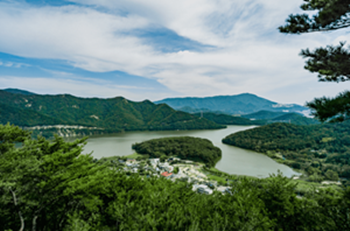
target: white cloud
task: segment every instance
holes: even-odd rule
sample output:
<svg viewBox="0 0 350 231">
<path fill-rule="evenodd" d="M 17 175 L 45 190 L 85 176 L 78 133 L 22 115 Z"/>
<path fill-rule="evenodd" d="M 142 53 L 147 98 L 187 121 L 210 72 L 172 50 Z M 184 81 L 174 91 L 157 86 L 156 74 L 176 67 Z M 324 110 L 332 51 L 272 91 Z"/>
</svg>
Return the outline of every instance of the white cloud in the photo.
<svg viewBox="0 0 350 231">
<path fill-rule="evenodd" d="M 174 91 L 187 95 L 199 96 L 248 92 L 260 95 L 275 97 L 279 89 L 284 89 L 283 96 L 271 99 L 302 103 L 316 93 L 312 90 L 296 95 L 292 90 L 288 91 L 288 86 L 304 89 L 306 84 L 311 88 L 317 84 L 317 78 L 303 69 L 303 60 L 298 55 L 300 49 L 308 47 L 313 48 L 345 40 L 350 37 L 342 31 L 331 33 L 322 33 L 299 35 L 278 34 L 277 27 L 283 24 L 288 15 L 298 11 L 303 1 L 257 0 L 242 1 L 222 0 L 180 0 L 176 1 L 164 0 L 121 0 L 117 1 L 99 0 L 76 0 L 75 2 L 106 7 L 109 11 L 99 11 L 94 8 L 81 6 L 45 7 L 36 7 L 20 4 L 0 3 L 0 31 L 7 31 L 0 38 L 0 51 L 26 57 L 62 59 L 67 60 L 78 67 L 93 71 L 108 71 L 119 70 L 132 74 L 156 79 Z M 218 47 L 204 52 L 183 51 L 176 53 L 162 54 L 149 45 L 145 44 L 143 40 L 127 33 L 135 29 L 147 28 L 154 25 L 164 27 L 174 31 L 180 35 L 201 43 Z M 321 94 L 332 94 L 344 86 L 315 88 L 322 90 Z M 80 95 L 80 90 L 74 90 L 69 83 L 66 88 Z M 160 97 L 160 95 L 147 93 L 144 98 Z M 111 14 L 118 10 L 126 11 L 126 15 Z M 85 93 L 88 88 L 93 90 L 87 94 L 98 92 L 90 87 L 81 87 Z M 130 95 L 130 91 L 122 92 L 131 97 L 139 97 Z M 109 88 L 100 92 L 113 92 Z"/>
<path fill-rule="evenodd" d="M 27 67 L 31 65 L 29 65 L 24 63 L 10 62 L 4 62 L 0 61 L 0 66 L 11 67 L 17 68 L 21 68 L 21 67 L 25 66 Z"/>
</svg>

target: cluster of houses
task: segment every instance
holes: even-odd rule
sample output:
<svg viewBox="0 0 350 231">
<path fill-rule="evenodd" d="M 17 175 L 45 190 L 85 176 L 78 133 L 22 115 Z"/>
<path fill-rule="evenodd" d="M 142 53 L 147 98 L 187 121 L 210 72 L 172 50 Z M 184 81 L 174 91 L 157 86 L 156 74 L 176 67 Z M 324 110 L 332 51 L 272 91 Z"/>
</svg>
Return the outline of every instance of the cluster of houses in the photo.
<svg viewBox="0 0 350 231">
<path fill-rule="evenodd" d="M 142 164 L 134 159 L 129 158 L 127 161 L 119 160 L 120 163 L 124 165 L 125 163 L 124 171 L 130 171 L 136 173 L 141 171 L 141 169 L 151 172 L 154 175 L 160 177 L 164 177 L 173 181 L 177 179 L 185 179 L 193 183 L 192 190 L 198 192 L 198 193 L 211 194 L 216 190 L 225 193 L 230 193 L 230 187 L 224 186 L 218 186 L 217 182 L 209 181 L 207 178 L 207 176 L 198 170 L 198 165 L 193 166 L 194 163 L 191 161 L 186 161 L 185 166 L 182 164 L 169 165 L 173 161 L 178 161 L 181 159 L 175 158 L 170 158 L 161 163 L 159 158 L 154 158 L 150 159 L 147 165 L 146 161 Z M 174 173 L 175 166 L 177 166 L 179 172 Z"/>
</svg>

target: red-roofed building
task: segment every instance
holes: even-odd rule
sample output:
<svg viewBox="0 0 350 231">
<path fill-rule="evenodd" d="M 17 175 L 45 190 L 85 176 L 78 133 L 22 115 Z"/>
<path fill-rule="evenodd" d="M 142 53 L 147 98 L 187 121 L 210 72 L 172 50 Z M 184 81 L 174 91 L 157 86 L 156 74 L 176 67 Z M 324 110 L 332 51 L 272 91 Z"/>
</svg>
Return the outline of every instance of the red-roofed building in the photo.
<svg viewBox="0 0 350 231">
<path fill-rule="evenodd" d="M 171 176 L 173 173 L 169 173 L 165 171 L 166 172 L 161 173 L 162 176 L 167 177 Z"/>
</svg>

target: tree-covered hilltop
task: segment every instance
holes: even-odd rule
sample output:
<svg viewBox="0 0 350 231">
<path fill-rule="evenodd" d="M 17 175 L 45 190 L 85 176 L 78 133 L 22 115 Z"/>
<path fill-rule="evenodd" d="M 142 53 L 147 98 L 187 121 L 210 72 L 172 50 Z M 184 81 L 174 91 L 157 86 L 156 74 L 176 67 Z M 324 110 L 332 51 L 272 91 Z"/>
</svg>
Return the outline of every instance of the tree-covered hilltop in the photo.
<svg viewBox="0 0 350 231">
<path fill-rule="evenodd" d="M 152 157 L 170 156 L 174 156 L 178 157 L 182 159 L 186 159 L 204 163 L 210 166 L 214 166 L 220 160 L 222 155 L 221 150 L 213 145 L 212 142 L 206 139 L 191 137 L 185 136 L 187 137 L 170 137 L 166 138 L 154 139 L 146 141 L 139 143 L 133 144 L 132 147 L 137 153 L 142 154 L 146 154 Z"/>
<path fill-rule="evenodd" d="M 278 175 L 266 179 L 240 178 L 230 183 L 233 189 L 231 193 L 215 192 L 211 195 L 199 194 L 193 191 L 190 183 L 178 181 L 174 182 L 163 178 L 153 177 L 142 177 L 135 173 L 128 176 L 122 169 L 114 168 L 95 160 L 90 155 L 81 155 L 84 139 L 73 142 L 65 142 L 58 136 L 51 142 L 42 138 L 32 140 L 29 133 L 13 126 L 0 125 L 0 230 L 29 230 L 36 231 L 99 230 L 103 231 L 112 230 L 286 230 L 349 230 L 350 189 L 335 191 L 319 189 L 318 192 L 311 190 L 301 198 L 296 198 L 295 185 L 289 178 Z"/>
<path fill-rule="evenodd" d="M 224 127 L 213 122 L 184 112 L 178 112 L 164 104 L 156 105 L 147 100 L 140 102 L 133 102 L 120 97 L 107 99 L 91 98 L 81 98 L 68 95 L 31 95 L 15 94 L 4 91 L 0 91 L 0 98 L 1 100 L 0 109 L 3 113 L 0 114 L 0 120 L 3 124 L 9 122 L 21 126 L 52 125 L 56 124 L 71 125 L 77 125 L 101 128 L 105 129 L 104 134 L 108 131 L 118 132 L 122 130 L 126 131 L 141 130 L 179 130 L 202 129 L 215 129 Z"/>
<path fill-rule="evenodd" d="M 296 169 L 304 170 L 310 176 L 312 181 L 320 181 L 324 179 L 333 180 L 338 180 L 338 176 L 350 179 L 350 123 L 343 123 L 316 125 L 303 126 L 281 123 L 277 123 L 235 133 L 228 136 L 222 140 L 224 143 L 248 149 L 267 154 L 273 158 Z"/>
</svg>

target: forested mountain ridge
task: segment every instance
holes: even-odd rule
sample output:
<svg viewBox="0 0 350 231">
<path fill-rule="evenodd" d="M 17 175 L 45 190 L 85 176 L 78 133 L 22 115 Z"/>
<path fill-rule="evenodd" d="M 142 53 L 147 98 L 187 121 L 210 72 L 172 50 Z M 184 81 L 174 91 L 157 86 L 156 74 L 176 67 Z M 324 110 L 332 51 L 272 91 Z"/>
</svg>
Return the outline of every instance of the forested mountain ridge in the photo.
<svg viewBox="0 0 350 231">
<path fill-rule="evenodd" d="M 27 95 L 35 95 L 35 93 L 24 90 L 13 88 L 8 88 L 6 89 L 3 90 L 10 93 L 18 94 Z"/>
<path fill-rule="evenodd" d="M 70 95 L 31 95 L 15 94 L 4 91 L 0 91 L 0 98 L 2 103 L 0 107 L 4 113 L 0 114 L 0 121 L 3 123 L 9 122 L 21 126 L 27 126 L 44 125 L 42 119 L 45 118 L 49 125 L 57 124 L 72 125 L 78 125 L 102 128 L 113 132 L 139 130 L 169 130 L 208 129 L 223 128 L 223 126 L 202 118 L 183 112 L 176 111 L 170 107 L 164 104 L 156 105 L 147 100 L 140 102 L 136 102 L 130 101 L 122 97 L 117 97 L 108 99 L 92 98 L 81 98 Z M 10 112 L 3 108 L 11 108 Z"/>
<path fill-rule="evenodd" d="M 179 111 L 182 108 L 187 107 L 186 110 L 190 110 L 191 107 L 194 112 L 197 109 L 206 109 L 212 111 L 221 111 L 225 113 L 232 114 L 246 114 L 256 112 L 262 110 L 279 111 L 298 112 L 303 111 L 308 109 L 299 105 L 293 104 L 285 105 L 274 102 L 257 96 L 253 94 L 247 93 L 242 94 L 229 96 L 221 96 L 205 97 L 201 98 L 197 97 L 173 98 L 169 98 L 153 102 L 157 104 L 164 103 Z"/>
</svg>

